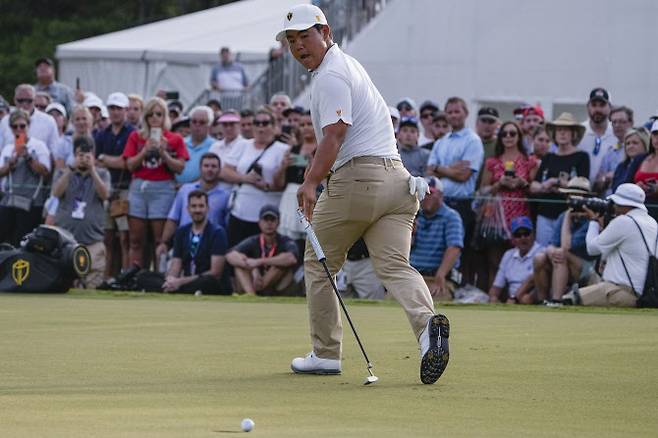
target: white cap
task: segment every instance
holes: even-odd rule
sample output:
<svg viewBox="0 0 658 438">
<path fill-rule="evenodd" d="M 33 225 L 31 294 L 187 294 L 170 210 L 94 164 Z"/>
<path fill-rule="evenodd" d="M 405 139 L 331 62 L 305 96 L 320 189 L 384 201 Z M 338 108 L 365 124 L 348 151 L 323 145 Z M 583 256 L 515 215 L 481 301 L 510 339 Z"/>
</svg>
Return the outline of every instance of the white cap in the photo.
<svg viewBox="0 0 658 438">
<path fill-rule="evenodd" d="M 107 108 L 105 105 L 101 105 L 100 110 L 101 108 L 101 118 L 109 118 L 109 113 Z"/>
<path fill-rule="evenodd" d="M 50 111 L 55 110 L 59 112 L 62 116 L 67 117 L 67 113 L 65 107 L 61 104 L 57 102 L 53 102 L 47 106 L 45 111 L 46 113 L 50 113 Z"/>
<path fill-rule="evenodd" d="M 129 105 L 129 100 L 127 96 L 123 93 L 120 92 L 116 92 L 109 95 L 106 102 L 107 106 L 116 106 L 122 108 L 127 108 Z"/>
<path fill-rule="evenodd" d="M 652 133 L 658 131 L 658 120 L 654 121 L 651 127 L 651 128 L 650 132 Z"/>
<path fill-rule="evenodd" d="M 102 109 L 103 105 L 103 103 L 101 99 L 96 95 L 92 93 L 89 93 L 85 98 L 83 105 L 88 108 L 95 107 Z"/>
<path fill-rule="evenodd" d="M 285 39 L 286 31 L 290 30 L 297 31 L 307 30 L 317 24 L 324 25 L 328 25 L 326 18 L 321 9 L 316 6 L 309 4 L 301 4 L 290 9 L 285 15 L 283 23 L 283 30 L 277 33 L 276 40 L 279 41 Z"/>
<path fill-rule="evenodd" d="M 607 199 L 613 201 L 616 205 L 632 207 L 638 208 L 647 211 L 647 209 L 644 204 L 645 198 L 644 190 L 637 185 L 632 183 L 626 183 L 619 185 L 614 194 L 607 197 Z"/>
<path fill-rule="evenodd" d="M 400 114 L 398 110 L 394 107 L 389 105 L 388 107 L 390 115 L 393 118 L 400 119 Z"/>
</svg>

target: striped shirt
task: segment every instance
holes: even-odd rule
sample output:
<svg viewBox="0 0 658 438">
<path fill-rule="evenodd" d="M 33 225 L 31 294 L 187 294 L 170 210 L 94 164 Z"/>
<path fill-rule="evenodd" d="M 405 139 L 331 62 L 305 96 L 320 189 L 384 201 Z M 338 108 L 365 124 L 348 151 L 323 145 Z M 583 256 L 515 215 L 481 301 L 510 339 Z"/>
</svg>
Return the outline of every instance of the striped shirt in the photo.
<svg viewBox="0 0 658 438">
<path fill-rule="evenodd" d="M 463 248 L 464 232 L 462 220 L 458 213 L 447 205 L 443 204 L 432 217 L 427 217 L 423 211 L 417 216 L 416 225 L 415 237 L 410 256 L 410 264 L 420 272 L 436 271 L 442 262 L 444 253 L 448 247 L 456 247 Z M 454 268 L 459 266 L 459 260 L 456 261 Z"/>
</svg>

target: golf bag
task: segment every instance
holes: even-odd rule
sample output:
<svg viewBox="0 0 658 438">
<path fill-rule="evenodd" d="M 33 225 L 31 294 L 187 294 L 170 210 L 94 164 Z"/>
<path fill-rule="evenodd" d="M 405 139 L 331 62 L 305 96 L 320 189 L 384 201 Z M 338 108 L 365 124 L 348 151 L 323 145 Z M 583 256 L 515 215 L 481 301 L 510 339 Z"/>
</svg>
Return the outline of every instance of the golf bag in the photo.
<svg viewBox="0 0 658 438">
<path fill-rule="evenodd" d="M 75 279 L 84 277 L 89 271 L 91 267 L 91 257 L 86 247 L 78 244 L 70 233 L 60 228 L 45 225 L 41 225 L 23 238 L 20 249 L 7 244 L 0 245 L 0 292 L 18 292 L 61 293 L 67 292 L 71 287 Z"/>
</svg>

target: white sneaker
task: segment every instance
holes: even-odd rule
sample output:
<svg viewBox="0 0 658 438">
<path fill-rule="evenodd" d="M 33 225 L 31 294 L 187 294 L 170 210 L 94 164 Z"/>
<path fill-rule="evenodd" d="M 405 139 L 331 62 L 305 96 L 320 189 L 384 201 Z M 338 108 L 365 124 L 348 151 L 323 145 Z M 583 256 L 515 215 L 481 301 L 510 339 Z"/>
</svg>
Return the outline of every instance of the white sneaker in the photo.
<svg viewBox="0 0 658 438">
<path fill-rule="evenodd" d="M 319 358 L 311 351 L 306 357 L 302 358 L 301 357 L 293 359 L 291 366 L 292 372 L 303 374 L 320 374 L 324 375 L 337 374 L 341 374 L 341 361 L 334 359 L 327 359 Z"/>
</svg>

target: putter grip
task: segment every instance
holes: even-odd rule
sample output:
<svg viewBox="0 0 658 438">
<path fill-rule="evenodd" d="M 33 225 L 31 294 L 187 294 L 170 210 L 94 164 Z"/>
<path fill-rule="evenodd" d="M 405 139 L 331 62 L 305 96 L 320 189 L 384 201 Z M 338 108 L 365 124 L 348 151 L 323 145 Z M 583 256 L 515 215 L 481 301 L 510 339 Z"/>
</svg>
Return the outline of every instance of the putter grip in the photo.
<svg viewBox="0 0 658 438">
<path fill-rule="evenodd" d="M 301 210 L 297 210 L 298 217 L 304 228 L 306 232 L 308 238 L 313 248 L 316 255 L 317 259 L 321 261 L 326 259 L 325 255 L 320 245 L 316 235 L 310 223 L 306 218 Z"/>
</svg>

